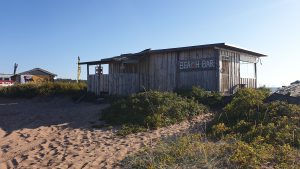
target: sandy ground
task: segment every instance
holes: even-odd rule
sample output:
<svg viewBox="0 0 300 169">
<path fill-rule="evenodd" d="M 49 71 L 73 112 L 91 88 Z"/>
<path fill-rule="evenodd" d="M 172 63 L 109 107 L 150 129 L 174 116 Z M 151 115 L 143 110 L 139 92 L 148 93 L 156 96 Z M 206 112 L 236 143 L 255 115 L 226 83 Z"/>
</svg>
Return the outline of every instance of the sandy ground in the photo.
<svg viewBox="0 0 300 169">
<path fill-rule="evenodd" d="M 136 152 L 143 146 L 153 146 L 157 140 L 170 136 L 187 132 L 198 128 L 202 128 L 205 120 L 207 119 L 208 115 L 198 117 L 192 120 L 157 130 L 134 134 L 129 135 L 125 137 L 115 136 L 116 129 L 98 129 L 92 128 L 93 125 L 104 123 L 98 120 L 102 109 L 109 105 L 104 104 L 84 103 L 76 104 L 67 99 L 61 98 L 49 98 L 25 100 L 0 99 L 0 169 L 13 168 L 28 168 L 32 169 L 37 168 L 63 168 L 121 168 L 120 161 L 130 154 Z"/>
</svg>

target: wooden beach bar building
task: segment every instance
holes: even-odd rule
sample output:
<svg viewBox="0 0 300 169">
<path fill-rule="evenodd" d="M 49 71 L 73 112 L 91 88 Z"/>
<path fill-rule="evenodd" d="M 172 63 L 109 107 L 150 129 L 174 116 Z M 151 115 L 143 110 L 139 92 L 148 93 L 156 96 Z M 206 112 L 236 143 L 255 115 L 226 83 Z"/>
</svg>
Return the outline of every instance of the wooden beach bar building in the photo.
<svg viewBox="0 0 300 169">
<path fill-rule="evenodd" d="M 98 95 L 105 93 L 112 95 L 126 95 L 147 90 L 171 91 L 178 89 L 190 88 L 193 86 L 198 86 L 209 91 L 217 91 L 227 95 L 232 94 L 240 87 L 244 87 L 257 88 L 257 65 L 259 58 L 267 55 L 245 49 L 222 43 L 193 46 L 153 50 L 147 49 L 137 53 L 123 54 L 114 57 L 98 60 L 100 61 L 81 62 L 80 65 L 87 65 L 87 69 L 88 91 L 94 92 Z M 102 71 L 99 71 L 94 74 L 90 74 L 89 67 L 95 65 L 100 66 L 104 64 L 108 64 L 108 74 L 102 74 Z M 243 76 L 244 73 L 248 76 Z"/>
</svg>

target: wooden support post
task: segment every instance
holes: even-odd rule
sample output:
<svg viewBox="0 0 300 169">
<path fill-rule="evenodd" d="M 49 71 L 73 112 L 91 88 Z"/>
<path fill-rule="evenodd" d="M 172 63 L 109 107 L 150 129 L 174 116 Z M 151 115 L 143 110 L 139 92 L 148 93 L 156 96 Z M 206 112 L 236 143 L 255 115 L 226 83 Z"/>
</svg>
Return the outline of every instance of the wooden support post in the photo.
<svg viewBox="0 0 300 169">
<path fill-rule="evenodd" d="M 257 88 L 257 63 L 254 64 L 255 74 L 255 88 Z"/>
<path fill-rule="evenodd" d="M 89 80 L 89 64 L 87 64 L 87 83 L 88 81 L 87 91 L 90 91 L 91 89 L 91 84 L 92 82 L 90 78 Z"/>
<path fill-rule="evenodd" d="M 89 76 L 89 64 L 87 64 L 87 80 Z"/>
<path fill-rule="evenodd" d="M 79 63 L 80 63 L 80 58 L 78 55 L 77 66 L 77 82 L 78 84 L 80 80 L 81 68 L 81 67 Z"/>
</svg>

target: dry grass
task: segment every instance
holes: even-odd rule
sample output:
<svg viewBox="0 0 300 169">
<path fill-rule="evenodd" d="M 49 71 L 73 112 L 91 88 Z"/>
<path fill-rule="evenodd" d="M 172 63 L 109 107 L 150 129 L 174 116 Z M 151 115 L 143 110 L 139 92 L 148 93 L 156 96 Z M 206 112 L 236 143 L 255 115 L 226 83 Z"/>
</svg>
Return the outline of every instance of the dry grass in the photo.
<svg viewBox="0 0 300 169">
<path fill-rule="evenodd" d="M 62 95 L 66 96 L 77 97 L 81 95 L 82 93 L 86 92 L 86 84 L 84 83 L 74 83 L 54 82 L 50 82 L 46 83 L 34 83 L 20 84 L 8 87 L 0 88 L 0 97 L 10 97 L 17 98 L 15 97 L 31 98 L 37 96 L 51 96 Z"/>
</svg>

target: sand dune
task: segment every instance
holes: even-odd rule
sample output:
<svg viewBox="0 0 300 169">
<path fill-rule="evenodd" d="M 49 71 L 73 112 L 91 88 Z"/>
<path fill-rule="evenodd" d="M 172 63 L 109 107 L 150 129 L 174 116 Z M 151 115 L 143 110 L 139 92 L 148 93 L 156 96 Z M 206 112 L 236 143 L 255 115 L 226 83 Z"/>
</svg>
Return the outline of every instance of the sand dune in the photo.
<svg viewBox="0 0 300 169">
<path fill-rule="evenodd" d="M 100 112 L 107 105 L 86 103 L 75 104 L 66 99 L 53 99 L 49 100 L 10 100 L 19 104 L 1 106 L 0 115 L 0 169 L 13 168 L 95 168 L 121 168 L 120 161 L 128 155 L 137 151 L 144 146 L 153 146 L 157 140 L 176 134 L 180 134 L 198 126 L 202 126 L 202 122 L 207 119 L 208 115 L 198 117 L 191 121 L 187 121 L 171 126 L 153 131 L 151 131 L 129 135 L 125 137 L 120 137 L 115 135 L 116 129 L 94 129 L 90 126 L 101 122 L 97 120 Z M 0 100 L 0 104 L 8 101 Z"/>
</svg>

